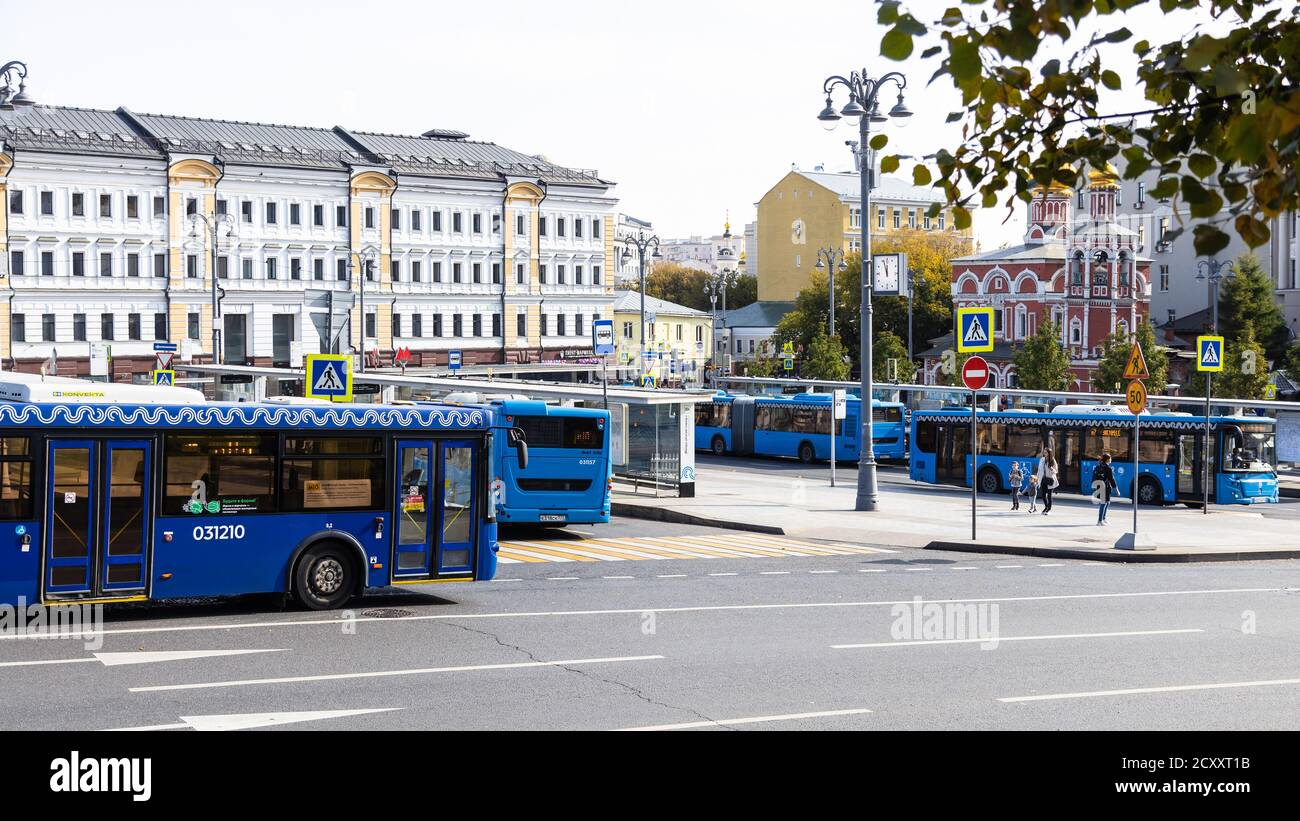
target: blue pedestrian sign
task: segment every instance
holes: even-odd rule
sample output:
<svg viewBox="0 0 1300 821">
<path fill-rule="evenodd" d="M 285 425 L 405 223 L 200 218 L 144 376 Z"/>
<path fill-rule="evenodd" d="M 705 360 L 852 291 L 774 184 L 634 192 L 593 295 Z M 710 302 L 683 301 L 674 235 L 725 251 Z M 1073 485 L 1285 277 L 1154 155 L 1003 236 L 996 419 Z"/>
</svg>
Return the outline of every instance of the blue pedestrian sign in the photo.
<svg viewBox="0 0 1300 821">
<path fill-rule="evenodd" d="M 451 350 L 448 355 L 448 368 L 454 371 L 460 369 L 462 364 L 462 352 L 459 350 Z"/>
<path fill-rule="evenodd" d="M 606 356 L 615 353 L 615 346 L 613 320 L 594 320 L 592 324 L 593 344 L 593 351 L 596 356 Z"/>
<path fill-rule="evenodd" d="M 152 371 L 154 386 L 175 386 L 175 370 L 156 370 Z"/>
<path fill-rule="evenodd" d="M 352 400 L 352 358 L 347 355 L 321 354 L 308 354 L 305 358 L 306 372 L 305 397 L 347 402 Z"/>
<path fill-rule="evenodd" d="M 1203 372 L 1218 372 L 1223 370 L 1224 337 L 1209 335 L 1197 336 L 1197 370 Z"/>
<path fill-rule="evenodd" d="M 957 309 L 957 350 L 961 353 L 991 352 L 994 348 L 993 336 L 994 324 L 994 307 L 967 307 Z"/>
</svg>

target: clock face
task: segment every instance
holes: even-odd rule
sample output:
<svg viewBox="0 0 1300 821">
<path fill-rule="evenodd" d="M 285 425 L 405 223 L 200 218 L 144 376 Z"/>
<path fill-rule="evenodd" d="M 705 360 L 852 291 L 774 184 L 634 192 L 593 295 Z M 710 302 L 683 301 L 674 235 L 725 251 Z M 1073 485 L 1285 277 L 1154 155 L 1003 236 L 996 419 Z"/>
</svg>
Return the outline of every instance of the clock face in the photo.
<svg viewBox="0 0 1300 821">
<path fill-rule="evenodd" d="M 892 255 L 873 257 L 874 279 L 874 289 L 882 292 L 897 292 L 899 288 L 899 281 L 898 258 Z"/>
</svg>

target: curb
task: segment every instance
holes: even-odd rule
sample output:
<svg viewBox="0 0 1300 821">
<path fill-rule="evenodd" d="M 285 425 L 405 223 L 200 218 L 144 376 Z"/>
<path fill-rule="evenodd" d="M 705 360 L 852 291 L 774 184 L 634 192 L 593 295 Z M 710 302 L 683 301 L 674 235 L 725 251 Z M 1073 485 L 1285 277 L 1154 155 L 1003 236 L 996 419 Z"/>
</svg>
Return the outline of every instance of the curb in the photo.
<svg viewBox="0 0 1300 821">
<path fill-rule="evenodd" d="M 1279 560 L 1300 558 L 1300 550 L 1288 549 L 1260 552 L 1228 551 L 1196 554 L 1188 553 L 1162 553 L 1155 551 L 1114 550 L 1105 553 L 1081 550 L 1044 548 L 1009 545 L 990 545 L 951 541 L 932 541 L 921 549 L 960 552 L 1015 555 L 1045 558 L 1060 558 L 1123 563 L 1181 563 Z"/>
<path fill-rule="evenodd" d="M 785 535 L 785 531 L 780 527 L 741 522 L 735 522 L 698 516 L 662 507 L 616 502 L 611 503 L 611 515 L 670 523 L 693 525 L 777 535 Z"/>
</svg>

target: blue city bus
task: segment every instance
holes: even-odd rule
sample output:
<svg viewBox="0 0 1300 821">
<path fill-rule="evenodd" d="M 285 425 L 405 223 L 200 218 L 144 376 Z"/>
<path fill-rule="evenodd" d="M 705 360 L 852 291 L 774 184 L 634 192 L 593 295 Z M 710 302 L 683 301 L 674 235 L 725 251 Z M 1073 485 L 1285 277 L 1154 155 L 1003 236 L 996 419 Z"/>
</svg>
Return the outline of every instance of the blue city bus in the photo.
<svg viewBox="0 0 1300 821">
<path fill-rule="evenodd" d="M 1050 447 L 1058 460 L 1060 490 L 1091 493 L 1093 473 L 1103 452 L 1110 452 L 1120 498 L 1132 498 L 1135 489 L 1132 446 L 1134 418 L 1126 409 L 1104 406 L 1060 406 L 1050 412 L 1018 411 L 978 413 L 978 463 L 975 472 L 980 493 L 1006 492 L 1011 462 L 1019 461 L 1027 479 L 1036 469 L 1042 447 Z M 1136 494 L 1142 504 L 1202 503 L 1205 489 L 1205 417 L 1178 413 L 1142 414 Z M 1211 502 L 1221 504 L 1257 504 L 1278 502 L 1274 419 L 1251 416 L 1211 416 L 1210 425 Z M 915 411 L 912 415 L 910 474 L 913 481 L 971 485 L 970 410 Z"/>
<path fill-rule="evenodd" d="M 496 515 L 501 524 L 537 524 L 554 526 L 581 523 L 608 523 L 611 515 L 612 467 L 610 456 L 610 411 L 600 409 L 554 406 L 537 400 L 509 399 L 489 402 L 501 426 L 493 433 L 492 463 Z M 518 430 L 529 454 L 525 465 L 518 457 L 518 444 L 511 444 L 509 432 Z"/>
<path fill-rule="evenodd" d="M 241 403 L 148 404 L 84 399 L 77 401 L 0 401 L 0 603 L 101 603 L 265 593 L 292 595 L 310 609 L 333 609 L 369 589 L 394 585 L 491 580 L 496 572 L 497 526 L 494 507 L 488 504 L 494 415 L 489 409 L 444 406 L 300 405 Z"/>
<path fill-rule="evenodd" d="M 806 463 L 830 458 L 831 395 L 826 393 L 807 393 L 779 396 L 732 395 L 721 392 L 710 401 L 695 405 L 695 448 L 719 454 L 795 457 Z M 903 460 L 907 453 L 903 403 L 873 400 L 873 447 L 877 458 Z M 858 461 L 861 399 L 849 395 L 845 417 L 836 433 L 836 461 Z"/>
</svg>

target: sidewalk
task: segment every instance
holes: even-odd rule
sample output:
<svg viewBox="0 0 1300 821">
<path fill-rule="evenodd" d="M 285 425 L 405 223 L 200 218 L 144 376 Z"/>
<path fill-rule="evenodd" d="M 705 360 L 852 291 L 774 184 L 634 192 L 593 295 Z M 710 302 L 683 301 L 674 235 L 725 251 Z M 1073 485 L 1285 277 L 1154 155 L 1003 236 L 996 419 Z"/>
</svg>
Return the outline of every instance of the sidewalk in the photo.
<svg viewBox="0 0 1300 821">
<path fill-rule="evenodd" d="M 698 467 L 695 498 L 656 498 L 616 487 L 613 499 L 615 515 L 889 547 L 922 548 L 1130 562 L 1168 562 L 1300 558 L 1300 520 L 1264 516 L 1278 507 L 1213 506 L 1209 515 L 1182 505 L 1139 509 L 1139 528 L 1156 546 L 1154 550 L 1116 550 L 1113 543 L 1132 526 L 1132 507 L 1123 499 L 1111 507 L 1108 526 L 1096 526 L 1096 507 L 1084 497 L 1057 498 L 1051 515 L 1029 514 L 1027 501 L 1014 513 L 1007 495 L 981 496 L 978 505 L 978 540 L 971 540 L 970 489 L 881 481 L 879 510 L 868 514 L 854 511 L 856 473 L 848 472 L 837 487 L 788 473 L 764 475 Z"/>
</svg>

